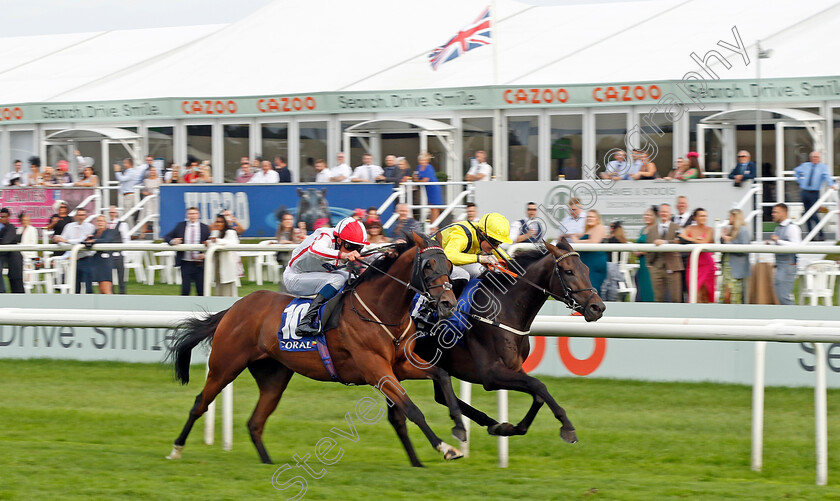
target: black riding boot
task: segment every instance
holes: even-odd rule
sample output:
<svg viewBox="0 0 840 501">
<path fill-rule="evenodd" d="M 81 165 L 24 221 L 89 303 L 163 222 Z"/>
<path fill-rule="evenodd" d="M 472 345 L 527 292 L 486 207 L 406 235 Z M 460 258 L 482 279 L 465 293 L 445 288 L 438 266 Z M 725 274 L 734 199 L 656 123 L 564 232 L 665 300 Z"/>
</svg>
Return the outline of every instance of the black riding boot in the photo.
<svg viewBox="0 0 840 501">
<path fill-rule="evenodd" d="M 317 313 L 321 306 L 326 303 L 329 299 L 319 293 L 313 300 L 308 311 L 302 319 L 295 332 L 296 335 L 302 337 L 315 336 L 320 333 L 320 329 L 315 327 L 312 325 L 317 316 Z"/>
</svg>

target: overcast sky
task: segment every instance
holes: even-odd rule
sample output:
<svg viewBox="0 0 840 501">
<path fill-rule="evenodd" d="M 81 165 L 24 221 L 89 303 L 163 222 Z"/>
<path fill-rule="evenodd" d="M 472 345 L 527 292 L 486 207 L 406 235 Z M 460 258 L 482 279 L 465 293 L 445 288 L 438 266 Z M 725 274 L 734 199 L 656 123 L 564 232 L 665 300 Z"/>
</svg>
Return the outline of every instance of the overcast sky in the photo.
<svg viewBox="0 0 840 501">
<path fill-rule="evenodd" d="M 266 4 L 272 0 L 0 0 L 0 37 L 66 33 L 174 26 L 227 23 L 234 22 Z"/>
<path fill-rule="evenodd" d="M 0 0 L 0 37 L 103 31 L 112 30 L 224 23 L 231 23 L 251 13 L 273 0 Z M 621 2 L 627 0 L 521 0 L 527 3 L 542 5 Z"/>
</svg>

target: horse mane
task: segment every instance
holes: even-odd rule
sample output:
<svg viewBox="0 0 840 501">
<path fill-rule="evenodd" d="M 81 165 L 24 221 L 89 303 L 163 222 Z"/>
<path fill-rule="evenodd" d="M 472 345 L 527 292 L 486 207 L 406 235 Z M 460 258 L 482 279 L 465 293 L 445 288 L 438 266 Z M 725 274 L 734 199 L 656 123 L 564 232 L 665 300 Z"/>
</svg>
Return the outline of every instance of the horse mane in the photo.
<svg viewBox="0 0 840 501">
<path fill-rule="evenodd" d="M 526 269 L 545 256 L 546 254 L 543 249 L 536 248 L 530 250 L 517 252 L 512 257 L 513 261 L 523 269 Z M 567 252 L 574 250 L 568 242 L 564 236 L 562 239 L 557 242 L 556 247 L 562 251 Z"/>
</svg>

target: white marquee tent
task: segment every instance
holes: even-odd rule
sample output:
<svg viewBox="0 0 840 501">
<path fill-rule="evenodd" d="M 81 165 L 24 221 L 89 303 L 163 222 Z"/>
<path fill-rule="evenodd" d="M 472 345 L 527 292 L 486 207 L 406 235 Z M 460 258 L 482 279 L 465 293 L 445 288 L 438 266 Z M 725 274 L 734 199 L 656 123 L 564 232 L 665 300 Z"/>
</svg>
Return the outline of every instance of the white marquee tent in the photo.
<svg viewBox="0 0 840 501">
<path fill-rule="evenodd" d="M 732 64 L 731 70 L 716 62 L 712 67 L 724 79 L 754 79 L 756 40 L 774 51 L 771 59 L 762 62 L 762 78 L 840 75 L 840 40 L 835 29 L 840 23 L 840 2 L 829 0 L 791 2 L 784 0 L 664 0 L 541 5 L 511 0 L 496 0 L 494 44 L 475 50 L 432 71 L 427 54 L 475 19 L 491 0 L 428 0 L 421 2 L 382 0 L 339 1 L 335 0 L 278 0 L 231 24 L 0 39 L 0 99 L 3 103 L 58 102 L 192 96 L 233 96 L 287 94 L 303 92 L 408 89 L 501 85 L 526 85 L 675 80 L 698 67 L 689 55 L 715 49 Z M 720 40 L 735 45 L 734 27 L 751 57 L 747 67 L 740 54 L 715 44 Z"/>
</svg>

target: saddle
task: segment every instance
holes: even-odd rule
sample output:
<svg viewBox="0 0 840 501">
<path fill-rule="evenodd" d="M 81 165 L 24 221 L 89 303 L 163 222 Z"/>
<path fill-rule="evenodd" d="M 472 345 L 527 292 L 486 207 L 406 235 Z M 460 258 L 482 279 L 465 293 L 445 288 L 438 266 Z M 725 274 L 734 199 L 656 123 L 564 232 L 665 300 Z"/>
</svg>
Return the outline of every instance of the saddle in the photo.
<svg viewBox="0 0 840 501">
<path fill-rule="evenodd" d="M 296 297 L 287 305 L 282 314 L 280 328 L 277 333 L 281 351 L 312 351 L 316 349 L 313 337 L 302 338 L 296 335 L 295 331 L 308 310 L 313 300 L 305 297 Z M 343 287 L 336 295 L 320 308 L 316 321 L 322 326 L 321 333 L 338 327 L 341 309 L 348 288 Z"/>
<path fill-rule="evenodd" d="M 472 307 L 472 299 L 481 282 L 481 278 L 474 278 L 469 281 L 458 299 L 458 308 L 452 316 L 441 321 L 438 317 L 437 312 L 432 309 L 426 301 L 420 301 L 420 295 L 415 295 L 411 305 L 411 317 L 415 324 L 420 338 L 433 335 L 444 334 L 451 336 L 456 336 L 459 344 L 463 344 L 463 336 L 472 324 L 469 319 Z"/>
</svg>

